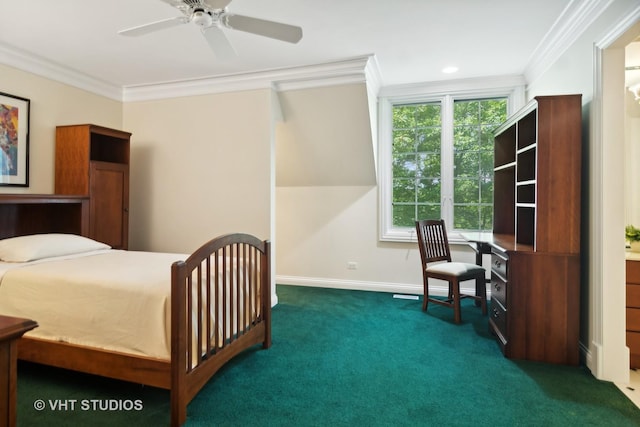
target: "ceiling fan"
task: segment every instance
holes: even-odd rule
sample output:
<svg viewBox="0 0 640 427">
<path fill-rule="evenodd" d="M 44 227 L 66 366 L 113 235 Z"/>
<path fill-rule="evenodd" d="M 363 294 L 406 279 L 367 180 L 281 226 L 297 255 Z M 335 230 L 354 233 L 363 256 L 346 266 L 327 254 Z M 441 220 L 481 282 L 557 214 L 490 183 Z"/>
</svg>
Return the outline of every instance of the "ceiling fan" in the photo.
<svg viewBox="0 0 640 427">
<path fill-rule="evenodd" d="M 188 23 L 193 23 L 200 27 L 201 31 L 213 52 L 222 59 L 229 59 L 236 56 L 235 50 L 222 30 L 224 28 L 246 32 L 291 43 L 297 43 L 302 37 L 302 31 L 300 27 L 227 12 L 227 7 L 232 0 L 160 0 L 182 11 L 182 16 L 162 20 L 119 31 L 118 34 L 129 36 L 140 36 L 156 31 Z"/>
</svg>

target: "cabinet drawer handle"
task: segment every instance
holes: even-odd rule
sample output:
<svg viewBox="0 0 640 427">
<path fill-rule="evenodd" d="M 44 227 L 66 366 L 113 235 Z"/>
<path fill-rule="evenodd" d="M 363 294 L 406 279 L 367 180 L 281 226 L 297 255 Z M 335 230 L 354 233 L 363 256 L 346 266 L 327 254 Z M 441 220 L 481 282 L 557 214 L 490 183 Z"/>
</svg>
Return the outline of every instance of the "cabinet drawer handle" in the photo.
<svg viewBox="0 0 640 427">
<path fill-rule="evenodd" d="M 497 261 L 494 261 L 494 264 L 496 268 L 500 268 L 502 264 L 503 263 L 499 260 L 495 260 Z"/>
<path fill-rule="evenodd" d="M 500 283 L 499 282 L 495 282 L 494 284 L 494 288 L 496 291 L 500 291 L 501 289 Z"/>
<path fill-rule="evenodd" d="M 494 308 L 493 311 L 493 318 L 495 318 L 496 319 L 500 317 L 500 314 L 498 310 Z"/>
</svg>

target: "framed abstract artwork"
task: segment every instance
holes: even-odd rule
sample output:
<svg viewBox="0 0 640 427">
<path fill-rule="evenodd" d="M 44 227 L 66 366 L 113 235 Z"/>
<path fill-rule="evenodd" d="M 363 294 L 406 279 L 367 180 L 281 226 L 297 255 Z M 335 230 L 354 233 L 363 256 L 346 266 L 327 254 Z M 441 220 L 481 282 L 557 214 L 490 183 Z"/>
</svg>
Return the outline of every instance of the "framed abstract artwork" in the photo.
<svg viewBox="0 0 640 427">
<path fill-rule="evenodd" d="M 29 132 L 30 100 L 5 93 L 0 92 L 0 186 L 16 186 L 29 187 Z"/>
</svg>

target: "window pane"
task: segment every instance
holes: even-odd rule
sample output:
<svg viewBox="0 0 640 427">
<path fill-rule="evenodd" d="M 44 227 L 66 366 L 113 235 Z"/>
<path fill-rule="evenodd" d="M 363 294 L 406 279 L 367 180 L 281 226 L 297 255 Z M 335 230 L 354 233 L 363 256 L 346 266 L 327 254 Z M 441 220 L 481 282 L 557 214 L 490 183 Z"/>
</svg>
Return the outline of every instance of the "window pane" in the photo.
<svg viewBox="0 0 640 427">
<path fill-rule="evenodd" d="M 493 210 L 493 204 L 488 205 L 482 205 L 480 209 L 480 230 L 492 230 Z"/>
<path fill-rule="evenodd" d="M 417 144 L 416 151 L 421 152 L 440 152 L 441 140 L 441 128 L 439 127 L 437 128 L 422 128 L 416 131 L 418 132 L 416 140 Z"/>
<path fill-rule="evenodd" d="M 393 117 L 394 129 L 399 129 L 403 128 L 408 129 L 416 127 L 415 118 L 413 113 L 415 109 L 414 107 L 409 105 L 405 106 L 400 105 L 394 107 L 393 112 Z"/>
<path fill-rule="evenodd" d="M 416 190 L 415 183 L 415 179 L 393 179 L 393 203 L 415 203 L 415 196 Z"/>
<path fill-rule="evenodd" d="M 439 203 L 434 205 L 422 205 L 418 206 L 418 212 L 417 219 L 442 219 Z"/>
<path fill-rule="evenodd" d="M 454 104 L 454 116 L 456 119 L 455 125 L 465 125 L 474 124 L 478 122 L 479 105 L 478 101 L 459 101 Z"/>
<path fill-rule="evenodd" d="M 479 197 L 479 187 L 478 180 L 472 178 L 470 179 L 466 178 L 464 179 L 454 179 L 454 200 L 463 203 L 472 203 L 477 204 Z"/>
<path fill-rule="evenodd" d="M 415 215 L 415 205 L 399 205 L 393 204 L 393 219 L 394 225 L 401 227 L 415 227 L 414 219 Z"/>
<path fill-rule="evenodd" d="M 486 99 L 488 100 L 483 100 L 479 106 L 480 110 L 480 122 L 484 124 L 499 124 L 503 122 L 506 118 L 506 99 Z"/>
<path fill-rule="evenodd" d="M 435 153 L 422 153 L 418 154 L 418 165 L 417 176 L 425 178 L 429 178 L 438 179 L 441 173 L 441 156 L 439 151 Z"/>
<path fill-rule="evenodd" d="M 415 133 L 413 129 L 399 129 L 393 131 L 393 154 L 410 153 L 415 151 L 416 138 Z"/>
<path fill-rule="evenodd" d="M 487 204 L 492 204 L 493 200 L 493 151 L 484 151 L 480 153 L 481 158 L 480 161 L 480 203 Z"/>
<path fill-rule="evenodd" d="M 481 154 L 477 151 L 463 151 L 454 153 L 454 159 L 455 177 L 478 177 L 480 169 Z"/>
<path fill-rule="evenodd" d="M 436 204 L 440 204 L 441 187 L 441 183 L 439 179 L 423 179 L 418 181 L 417 196 L 417 201 L 424 203 Z"/>
<path fill-rule="evenodd" d="M 468 206 L 454 205 L 454 228 L 459 229 L 470 229 L 473 225 L 478 223 L 478 217 L 479 215 L 477 206 Z"/>
<path fill-rule="evenodd" d="M 440 129 L 441 125 L 441 108 L 439 103 L 428 103 L 426 104 L 418 104 L 413 106 L 414 110 L 415 122 L 417 126 L 434 126 Z"/>
<path fill-rule="evenodd" d="M 474 149 L 476 150 L 480 148 L 480 129 L 476 126 L 456 126 L 454 129 L 454 140 L 456 143 L 456 150 L 467 150 Z"/>
<path fill-rule="evenodd" d="M 416 157 L 414 153 L 409 154 L 394 155 L 393 160 L 393 174 L 394 178 L 401 177 L 415 177 L 418 168 L 416 161 Z"/>
<path fill-rule="evenodd" d="M 481 139 L 480 145 L 483 150 L 487 150 L 493 152 L 494 147 L 493 146 L 494 142 L 493 138 L 493 134 L 495 130 L 498 126 L 498 124 L 494 124 L 490 125 L 481 125 L 480 135 Z"/>
</svg>

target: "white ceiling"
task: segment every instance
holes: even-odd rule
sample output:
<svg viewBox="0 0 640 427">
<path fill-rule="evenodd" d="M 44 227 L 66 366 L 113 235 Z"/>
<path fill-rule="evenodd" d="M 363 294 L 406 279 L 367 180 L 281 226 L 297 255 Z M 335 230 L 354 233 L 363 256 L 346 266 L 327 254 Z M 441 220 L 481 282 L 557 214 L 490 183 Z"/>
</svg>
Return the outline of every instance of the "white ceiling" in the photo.
<svg viewBox="0 0 640 427">
<path fill-rule="evenodd" d="M 7 52 L 18 53 L 73 70 L 117 87 L 123 87 L 328 63 L 373 54 L 376 58 L 382 85 L 386 85 L 488 76 L 523 74 L 544 43 L 558 26 L 554 25 L 566 10 L 578 7 L 582 0 L 386 0 L 233 0 L 228 8 L 229 12 L 301 26 L 304 38 L 295 45 L 237 31 L 225 30 L 239 57 L 225 62 L 216 59 L 196 26 L 187 24 L 135 38 L 118 35 L 119 30 L 180 15 L 176 9 L 159 0 L 0 0 L 0 63 L 11 65 Z M 442 74 L 441 69 L 451 65 L 460 67 L 455 75 Z"/>
</svg>

